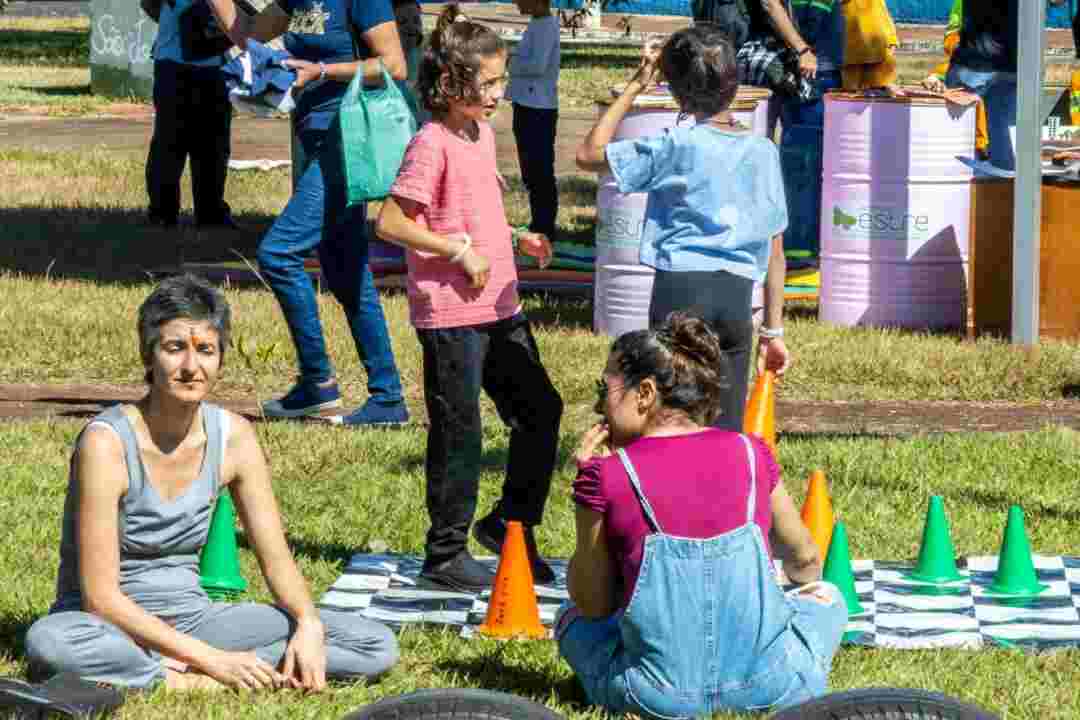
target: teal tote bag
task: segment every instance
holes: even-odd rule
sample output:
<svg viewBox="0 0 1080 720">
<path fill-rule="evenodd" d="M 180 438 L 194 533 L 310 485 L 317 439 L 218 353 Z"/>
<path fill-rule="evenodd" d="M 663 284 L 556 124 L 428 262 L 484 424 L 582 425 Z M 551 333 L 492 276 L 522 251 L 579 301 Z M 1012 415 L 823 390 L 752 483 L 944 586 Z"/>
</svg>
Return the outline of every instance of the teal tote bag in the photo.
<svg viewBox="0 0 1080 720">
<path fill-rule="evenodd" d="M 339 117 L 342 140 L 343 162 L 348 205 L 386 198 L 399 170 L 407 146 L 417 129 L 415 115 L 401 88 L 382 67 L 383 83 L 382 87 L 365 87 L 361 73 L 357 73 L 351 81 L 342 100 Z"/>
</svg>

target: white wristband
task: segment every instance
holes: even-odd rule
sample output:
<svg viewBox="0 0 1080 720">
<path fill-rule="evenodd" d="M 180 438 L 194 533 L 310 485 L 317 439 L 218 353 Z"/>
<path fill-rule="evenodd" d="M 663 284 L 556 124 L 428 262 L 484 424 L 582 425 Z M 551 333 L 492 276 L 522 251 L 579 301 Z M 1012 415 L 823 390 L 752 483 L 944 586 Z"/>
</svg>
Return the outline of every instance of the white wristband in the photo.
<svg viewBox="0 0 1080 720">
<path fill-rule="evenodd" d="M 450 258 L 450 262 L 456 264 L 460 262 L 472 245 L 472 239 L 470 235 L 466 233 L 462 233 L 461 235 L 464 239 L 464 243 L 462 247 L 455 255 Z"/>
<path fill-rule="evenodd" d="M 773 328 L 763 326 L 759 328 L 759 334 L 761 338 L 770 339 L 782 338 L 784 335 L 784 331 L 783 327 Z"/>
</svg>

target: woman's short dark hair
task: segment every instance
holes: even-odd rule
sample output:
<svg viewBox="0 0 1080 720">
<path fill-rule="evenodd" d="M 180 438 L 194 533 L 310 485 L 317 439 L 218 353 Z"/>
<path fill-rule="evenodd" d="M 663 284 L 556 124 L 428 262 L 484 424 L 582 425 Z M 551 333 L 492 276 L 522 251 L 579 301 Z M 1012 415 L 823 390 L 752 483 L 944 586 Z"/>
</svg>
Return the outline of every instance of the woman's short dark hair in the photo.
<svg viewBox="0 0 1080 720">
<path fill-rule="evenodd" d="M 480 102 L 476 80 L 480 67 L 481 59 L 506 52 L 506 45 L 502 38 L 489 27 L 468 20 L 455 2 L 443 8 L 420 66 L 417 82 L 417 89 L 422 105 L 436 116 L 447 113 L 451 100 L 461 99 L 471 103 Z M 445 73 L 447 80 L 445 85 L 440 81 Z"/>
<path fill-rule="evenodd" d="M 718 26 L 707 23 L 698 23 L 674 33 L 663 46 L 660 57 L 660 69 L 682 111 L 688 114 L 700 114 L 711 116 L 728 109 L 736 97 L 738 86 L 735 50 L 728 37 Z"/>
<path fill-rule="evenodd" d="M 621 335 L 612 345 L 612 353 L 616 356 L 620 373 L 627 387 L 634 387 L 651 376 L 656 384 L 663 408 L 681 411 L 697 422 L 707 425 L 714 420 L 718 411 L 720 395 L 728 386 L 729 362 L 722 350 L 717 332 L 703 319 L 686 313 L 674 312 L 658 328 L 632 331 Z"/>
<path fill-rule="evenodd" d="M 230 347 L 231 327 L 230 308 L 223 294 L 203 279 L 191 274 L 183 274 L 163 279 L 139 307 L 137 326 L 139 338 L 140 355 L 147 369 L 152 362 L 154 352 L 160 340 L 160 327 L 173 320 L 182 319 L 207 322 L 218 334 L 219 352 L 223 363 L 226 350 Z M 147 383 L 152 382 L 149 368 L 146 377 Z"/>
</svg>

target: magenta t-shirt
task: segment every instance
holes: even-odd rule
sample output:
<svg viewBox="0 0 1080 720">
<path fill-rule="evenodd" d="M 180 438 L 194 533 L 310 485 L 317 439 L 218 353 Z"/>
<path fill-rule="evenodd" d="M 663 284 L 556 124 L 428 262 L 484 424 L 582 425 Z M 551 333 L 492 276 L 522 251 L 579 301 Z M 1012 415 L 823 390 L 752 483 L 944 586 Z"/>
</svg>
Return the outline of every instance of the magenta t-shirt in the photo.
<svg viewBox="0 0 1080 720">
<path fill-rule="evenodd" d="M 708 429 L 698 433 L 673 437 L 644 437 L 624 448 L 636 470 L 642 487 L 665 534 L 689 538 L 710 538 L 745 525 L 750 476 L 745 445 L 739 434 L 724 430 Z M 623 593 L 620 609 L 628 604 L 639 574 L 645 538 L 651 531 L 624 467 L 616 455 L 594 460 L 581 466 L 573 486 L 573 499 L 580 505 L 603 515 L 605 538 L 622 581 Z M 771 524 L 770 496 L 779 481 L 779 470 L 771 450 L 759 438 L 751 437 L 756 459 L 757 475 L 757 496 L 754 520 L 767 540 Z"/>
</svg>

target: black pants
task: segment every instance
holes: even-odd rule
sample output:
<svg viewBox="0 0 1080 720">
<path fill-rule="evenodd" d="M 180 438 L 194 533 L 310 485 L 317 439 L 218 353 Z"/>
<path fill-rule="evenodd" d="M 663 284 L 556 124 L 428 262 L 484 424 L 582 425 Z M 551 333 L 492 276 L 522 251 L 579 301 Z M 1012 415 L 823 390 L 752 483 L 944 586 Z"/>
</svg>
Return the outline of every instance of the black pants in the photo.
<svg viewBox="0 0 1080 720">
<path fill-rule="evenodd" d="M 676 311 L 687 312 L 698 316 L 710 323 L 719 334 L 721 346 L 728 361 L 728 388 L 721 398 L 719 412 L 713 424 L 716 427 L 741 432 L 746 401 L 753 337 L 752 300 L 753 284 L 751 280 L 724 271 L 708 272 L 677 272 L 657 271 L 653 288 L 650 309 L 650 327 L 656 327 L 662 324 L 669 313 Z"/>
<path fill-rule="evenodd" d="M 553 242 L 559 201 L 555 172 L 555 147 L 558 113 L 557 109 L 539 109 L 513 103 L 513 129 L 523 183 L 529 195 L 531 214 L 530 231 L 547 235 Z"/>
<path fill-rule="evenodd" d="M 1074 16 L 1072 22 L 1072 30 L 1074 41 L 1074 46 L 1076 57 L 1080 59 L 1080 8 Z"/>
<path fill-rule="evenodd" d="M 221 71 L 216 67 L 204 67 L 159 60 L 154 66 L 153 98 L 155 109 L 154 129 L 146 166 L 146 180 L 151 218 L 169 223 L 176 222 L 180 208 L 180 182 L 186 159 L 190 156 L 195 218 L 198 224 L 219 224 L 230 212 L 224 200 L 225 182 L 229 156 L 232 111 Z"/>
<path fill-rule="evenodd" d="M 426 468 L 426 500 L 431 523 L 426 542 L 426 568 L 448 560 L 466 548 L 469 527 L 475 513 L 482 456 L 481 389 L 492 399 L 502 420 L 511 429 L 508 458 L 501 498 L 493 511 L 505 518 L 533 525 L 541 522 L 555 464 L 563 402 L 543 367 L 527 318 L 521 314 L 487 325 L 417 331 L 423 349 L 425 401 L 429 416 Z"/>
</svg>

